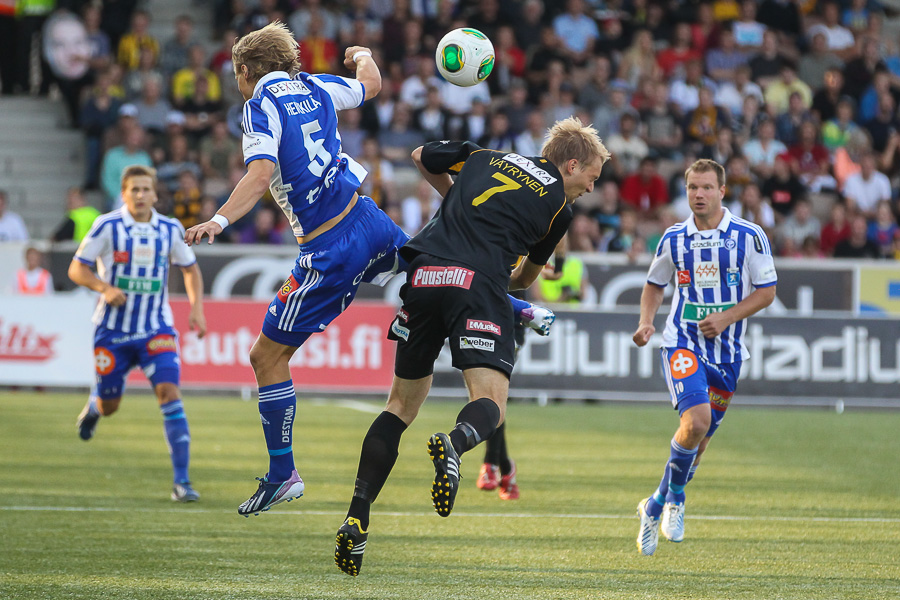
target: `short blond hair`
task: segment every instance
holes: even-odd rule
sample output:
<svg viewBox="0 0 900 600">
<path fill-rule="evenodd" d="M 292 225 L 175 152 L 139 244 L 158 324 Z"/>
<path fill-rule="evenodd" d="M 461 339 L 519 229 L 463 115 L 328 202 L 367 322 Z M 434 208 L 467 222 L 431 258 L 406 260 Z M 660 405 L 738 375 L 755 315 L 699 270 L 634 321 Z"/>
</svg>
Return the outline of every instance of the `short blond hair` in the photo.
<svg viewBox="0 0 900 600">
<path fill-rule="evenodd" d="M 584 125 L 578 117 L 570 117 L 554 123 L 547 134 L 540 154 L 562 170 L 562 166 L 569 160 L 574 159 L 578 160 L 582 167 L 592 163 L 596 159 L 601 159 L 601 165 L 606 163 L 611 155 L 600 139 L 597 130 L 590 125 Z"/>
<path fill-rule="evenodd" d="M 710 172 L 714 172 L 716 175 L 719 187 L 726 186 L 726 174 L 725 169 L 722 165 L 711 159 L 699 159 L 692 164 L 685 172 L 685 183 L 690 173 L 695 172 L 699 173 Z"/>
<path fill-rule="evenodd" d="M 125 190 L 127 184 L 127 180 L 132 177 L 147 176 L 151 178 L 154 190 L 156 190 L 157 184 L 157 173 L 155 168 L 139 165 L 131 165 L 124 169 L 121 176 L 121 189 Z"/>
<path fill-rule="evenodd" d="M 299 51 L 299 46 L 291 30 L 283 22 L 275 21 L 238 39 L 232 47 L 232 57 L 236 70 L 241 65 L 246 65 L 248 69 L 248 79 L 256 81 L 268 73 L 282 70 L 292 76 L 300 70 Z"/>
</svg>

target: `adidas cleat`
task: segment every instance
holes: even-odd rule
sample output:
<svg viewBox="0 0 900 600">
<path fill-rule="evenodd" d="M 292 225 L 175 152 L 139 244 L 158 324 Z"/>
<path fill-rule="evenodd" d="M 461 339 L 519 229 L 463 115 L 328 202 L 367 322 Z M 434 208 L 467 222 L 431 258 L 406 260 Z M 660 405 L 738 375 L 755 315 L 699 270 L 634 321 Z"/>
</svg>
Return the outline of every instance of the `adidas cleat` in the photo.
<svg viewBox="0 0 900 600">
<path fill-rule="evenodd" d="M 640 527 L 639 534 L 637 538 L 637 549 L 644 555 L 648 556 L 653 555 L 658 545 L 659 527 L 660 519 L 652 517 L 646 513 L 645 507 L 650 498 L 641 501 L 637 507 L 637 511 L 640 517 Z"/>
<path fill-rule="evenodd" d="M 368 533 L 362 530 L 359 519 L 348 517 L 339 529 L 336 536 L 336 543 L 334 559 L 337 566 L 345 573 L 354 577 L 358 576 L 360 571 Z"/>
<path fill-rule="evenodd" d="M 541 336 L 548 336 L 552 325 L 556 317 L 553 311 L 549 309 L 532 303 L 530 306 L 522 311 L 520 319 L 523 324 L 534 330 Z"/>
<path fill-rule="evenodd" d="M 256 492 L 246 501 L 239 506 L 238 513 L 248 518 L 250 514 L 258 515 L 268 510 L 273 506 L 284 501 L 302 498 L 304 490 L 304 482 L 299 476 L 296 470 L 293 470 L 291 476 L 288 480 L 280 482 L 270 482 L 267 477 L 257 478 L 260 483 Z"/>
<path fill-rule="evenodd" d="M 510 473 L 501 477 L 499 488 L 499 497 L 503 500 L 518 500 L 520 495 L 516 479 L 517 473 L 516 465 L 514 461 L 510 461 L 511 465 L 511 469 Z"/>
<path fill-rule="evenodd" d="M 194 502 L 198 501 L 200 496 L 198 492 L 193 489 L 190 482 L 180 482 L 174 484 L 171 496 L 171 500 L 185 503 L 190 502 Z"/>
<path fill-rule="evenodd" d="M 460 460 L 447 435 L 443 433 L 436 433 L 428 440 L 428 452 L 435 468 L 435 476 L 432 486 L 432 495 L 433 505 L 437 513 L 443 517 L 449 516 L 453 508 L 459 485 L 459 470 Z"/>
<path fill-rule="evenodd" d="M 98 422 L 101 416 L 99 412 L 91 411 L 91 403 L 90 399 L 77 418 L 76 425 L 78 429 L 80 439 L 87 441 L 93 437 Z"/>
<path fill-rule="evenodd" d="M 684 522 L 685 508 L 684 503 L 674 503 L 666 502 L 661 517 L 660 528 L 663 535 L 666 539 L 672 542 L 681 542 L 684 538 Z"/>
<path fill-rule="evenodd" d="M 476 483 L 477 488 L 482 490 L 489 491 L 496 489 L 500 483 L 499 466 L 486 462 L 482 464 L 480 471 L 479 477 Z"/>
</svg>

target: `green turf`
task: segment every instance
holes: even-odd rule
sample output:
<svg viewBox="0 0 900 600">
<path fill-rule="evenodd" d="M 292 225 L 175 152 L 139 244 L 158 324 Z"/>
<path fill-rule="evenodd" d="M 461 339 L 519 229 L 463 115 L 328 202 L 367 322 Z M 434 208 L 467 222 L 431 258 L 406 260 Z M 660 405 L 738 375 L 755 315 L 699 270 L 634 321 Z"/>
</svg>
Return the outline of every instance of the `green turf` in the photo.
<svg viewBox="0 0 900 600">
<path fill-rule="evenodd" d="M 308 491 L 303 499 L 246 520 L 234 510 L 255 488 L 253 477 L 265 472 L 266 460 L 255 402 L 187 398 L 193 438 L 192 477 L 203 498 L 196 505 L 178 505 L 168 500 L 170 471 L 156 402 L 147 396 L 128 397 L 116 417 L 101 422 L 95 439 L 84 444 L 72 426 L 84 399 L 76 395 L 0 393 L 0 404 L 0 598 L 217 599 L 321 598 L 446 600 L 460 598 L 871 599 L 900 597 L 900 440 L 900 414 L 748 409 L 734 406 L 688 491 L 687 536 L 683 544 L 662 543 L 653 558 L 637 554 L 635 504 L 657 484 L 677 417 L 664 406 L 512 405 L 508 439 L 520 467 L 521 501 L 507 502 L 474 487 L 481 453 L 465 456 L 463 485 L 452 517 L 440 519 L 430 508 L 431 465 L 424 447 L 429 434 L 450 426 L 460 405 L 448 402 L 428 404 L 403 439 L 399 461 L 373 513 L 371 534 L 360 578 L 339 573 L 332 561 L 334 535 L 351 495 L 361 440 L 374 415 L 331 404 L 300 402 L 294 446 Z"/>
</svg>

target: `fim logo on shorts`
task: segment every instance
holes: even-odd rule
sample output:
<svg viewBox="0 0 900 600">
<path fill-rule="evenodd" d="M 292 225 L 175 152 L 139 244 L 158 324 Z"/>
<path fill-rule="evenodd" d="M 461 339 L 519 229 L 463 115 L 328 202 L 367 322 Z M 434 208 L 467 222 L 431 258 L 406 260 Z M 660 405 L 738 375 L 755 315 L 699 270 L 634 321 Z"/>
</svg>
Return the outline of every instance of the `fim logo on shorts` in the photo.
<svg viewBox="0 0 900 600">
<path fill-rule="evenodd" d="M 482 350 L 480 351 L 494 352 L 495 341 L 483 338 L 462 336 L 460 338 L 460 348 L 463 349 Z"/>
<path fill-rule="evenodd" d="M 490 333 L 496 335 L 501 335 L 501 330 L 500 326 L 490 321 L 483 320 L 467 319 L 466 330 Z"/>
<path fill-rule="evenodd" d="M 448 266 L 449 267 L 437 266 L 427 266 L 416 269 L 411 283 L 412 287 L 443 287 L 447 286 L 458 287 L 465 289 L 469 289 L 474 275 L 473 271 L 462 267 Z"/>
</svg>

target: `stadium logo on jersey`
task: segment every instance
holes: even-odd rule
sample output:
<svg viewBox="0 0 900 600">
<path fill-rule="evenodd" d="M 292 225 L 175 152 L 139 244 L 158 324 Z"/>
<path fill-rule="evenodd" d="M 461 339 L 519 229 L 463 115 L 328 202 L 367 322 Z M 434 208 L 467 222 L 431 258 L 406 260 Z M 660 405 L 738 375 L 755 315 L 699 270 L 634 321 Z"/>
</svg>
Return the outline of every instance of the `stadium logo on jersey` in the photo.
<svg viewBox="0 0 900 600">
<path fill-rule="evenodd" d="M 719 266 L 714 262 L 700 262 L 694 266 L 694 278 L 696 286 L 700 288 L 707 288 L 718 287 L 720 283 Z"/>
<path fill-rule="evenodd" d="M 266 90 L 273 94 L 276 98 L 288 95 L 293 95 L 300 94 L 307 95 L 311 93 L 310 89 L 305 84 L 300 81 L 291 80 L 293 81 L 283 81 L 271 84 L 266 86 Z"/>
<path fill-rule="evenodd" d="M 489 321 L 469 319 L 467 319 L 466 329 L 469 330 L 490 333 L 496 335 L 501 335 L 501 327 L 494 323 Z"/>
<path fill-rule="evenodd" d="M 164 353 L 177 351 L 177 347 L 174 336 L 169 335 L 159 335 L 150 339 L 147 344 L 147 350 L 149 355 L 153 356 Z"/>
<path fill-rule="evenodd" d="M 714 304 L 705 304 L 685 303 L 682 313 L 682 319 L 686 321 L 697 322 L 701 321 L 711 314 L 724 311 L 734 306 L 734 303 L 716 305 Z"/>
<path fill-rule="evenodd" d="M 736 241 L 732 238 L 727 238 L 724 242 L 724 247 L 728 250 L 733 250 L 736 246 L 737 245 Z"/>
<path fill-rule="evenodd" d="M 669 357 L 669 365 L 673 378 L 678 379 L 682 379 L 691 376 L 697 371 L 698 365 L 698 360 L 695 354 L 688 350 L 682 349 L 678 349 Z"/>
<path fill-rule="evenodd" d="M 719 239 L 713 240 L 707 240 L 702 239 L 698 240 L 692 240 L 690 244 L 690 250 L 703 249 L 710 249 L 719 248 L 723 247 L 723 241 Z"/>
<path fill-rule="evenodd" d="M 482 350 L 480 351 L 494 352 L 495 341 L 483 338 L 463 336 L 460 339 L 460 348 L 463 349 Z"/>
<path fill-rule="evenodd" d="M 284 282 L 278 292 L 277 297 L 281 302 L 286 303 L 289 295 L 299 287 L 299 285 L 292 273 Z"/>
<path fill-rule="evenodd" d="M 530 160 L 520 155 L 513 153 L 509 153 L 503 157 L 503 160 L 518 166 L 533 176 L 546 186 L 556 182 L 556 178 L 552 176 L 544 170 L 538 167 Z"/>
<path fill-rule="evenodd" d="M 0 328 L 0 360 L 43 361 L 54 358 L 55 354 L 53 344 L 58 336 L 54 335 L 43 335 L 37 332 L 29 325 L 21 326 L 17 324 L 12 324 Z"/>
<path fill-rule="evenodd" d="M 125 264 L 129 263 L 130 259 L 130 255 L 128 251 L 115 251 L 113 254 L 113 260 L 115 264 Z"/>
<path fill-rule="evenodd" d="M 103 376 L 108 375 L 114 370 L 116 362 L 115 357 L 109 350 L 103 347 L 95 348 L 95 354 L 94 352 L 96 374 Z"/>
<path fill-rule="evenodd" d="M 737 268 L 728 268 L 726 274 L 726 285 L 729 287 L 737 287 L 740 283 L 740 270 Z"/>
<path fill-rule="evenodd" d="M 678 270 L 677 273 L 677 285 L 682 288 L 690 286 L 691 282 L 691 274 L 690 270 Z"/>
<path fill-rule="evenodd" d="M 412 287 L 444 287 L 448 286 L 469 289 L 475 272 L 461 267 L 449 267 L 427 266 L 418 268 L 413 275 Z"/>
</svg>

